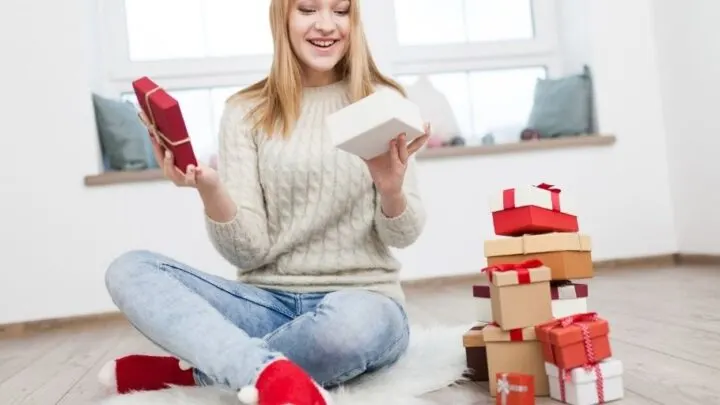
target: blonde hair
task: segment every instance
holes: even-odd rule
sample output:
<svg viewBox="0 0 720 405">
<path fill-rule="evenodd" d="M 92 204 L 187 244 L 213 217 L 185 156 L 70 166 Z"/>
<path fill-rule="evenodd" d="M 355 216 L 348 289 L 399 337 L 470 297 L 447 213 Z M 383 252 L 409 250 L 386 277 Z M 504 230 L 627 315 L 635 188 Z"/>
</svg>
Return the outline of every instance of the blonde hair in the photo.
<svg viewBox="0 0 720 405">
<path fill-rule="evenodd" d="M 302 91 L 301 66 L 291 46 L 288 29 L 289 14 L 294 0 L 272 0 L 270 7 L 270 23 L 275 46 L 273 60 L 269 75 L 262 80 L 238 92 L 229 99 L 230 103 L 242 97 L 258 101 L 248 113 L 254 131 L 264 131 L 269 137 L 278 132 L 287 137 L 299 116 Z M 355 102 L 373 93 L 375 84 L 385 85 L 395 89 L 405 96 L 405 92 L 400 84 L 380 72 L 371 54 L 361 21 L 358 0 L 352 0 L 349 12 L 350 24 L 349 45 L 346 53 L 334 68 L 341 79 L 348 81 L 350 102 Z"/>
</svg>

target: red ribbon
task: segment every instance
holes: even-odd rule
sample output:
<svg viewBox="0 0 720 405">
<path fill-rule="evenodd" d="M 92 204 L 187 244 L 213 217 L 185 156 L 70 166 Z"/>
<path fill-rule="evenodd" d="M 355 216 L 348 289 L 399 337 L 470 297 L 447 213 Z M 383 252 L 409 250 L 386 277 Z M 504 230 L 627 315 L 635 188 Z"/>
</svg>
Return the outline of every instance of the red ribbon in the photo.
<svg viewBox="0 0 720 405">
<path fill-rule="evenodd" d="M 588 362 L 583 367 L 588 371 L 594 369 L 596 376 L 596 390 L 598 398 L 598 402 L 601 404 L 605 402 L 604 397 L 604 380 L 600 366 L 595 359 L 595 355 L 589 330 L 585 322 L 593 322 L 598 320 L 598 316 L 596 312 L 587 313 L 574 315 L 559 319 L 555 327 L 565 328 L 576 324 L 581 330 L 583 338 L 583 344 Z M 564 370 L 560 370 L 560 385 L 561 401 L 565 403 L 565 380 L 570 380 L 570 374 Z"/>
<path fill-rule="evenodd" d="M 491 283 L 493 280 L 493 272 L 501 272 L 516 271 L 517 273 L 519 284 L 528 284 L 531 282 L 529 270 L 531 268 L 537 268 L 542 266 L 544 264 L 539 260 L 533 259 L 521 263 L 509 264 L 501 264 L 488 267 L 482 269 L 482 272 L 487 272 Z"/>
<path fill-rule="evenodd" d="M 550 191 L 555 194 L 557 194 L 561 192 L 561 189 L 558 188 L 553 185 L 546 183 L 542 183 L 538 185 L 535 187 L 542 189 L 544 189 Z"/>
<path fill-rule="evenodd" d="M 522 328 L 518 328 L 516 329 L 512 329 L 508 331 L 510 336 L 510 341 L 514 342 L 517 341 L 524 341 L 523 333 L 523 329 Z M 500 328 L 499 324 L 495 322 L 492 322 L 487 325 L 491 325 Z"/>
<path fill-rule="evenodd" d="M 596 394 L 598 399 L 598 403 L 601 404 L 605 403 L 604 390 L 604 377 L 601 370 L 600 365 L 597 363 L 589 367 L 594 369 L 596 377 Z M 566 382 L 571 380 L 571 374 L 565 370 L 559 370 L 560 396 L 561 402 L 566 403 Z"/>
<path fill-rule="evenodd" d="M 503 208 L 504 210 L 513 209 L 515 208 L 515 189 L 508 189 L 503 191 Z"/>
</svg>

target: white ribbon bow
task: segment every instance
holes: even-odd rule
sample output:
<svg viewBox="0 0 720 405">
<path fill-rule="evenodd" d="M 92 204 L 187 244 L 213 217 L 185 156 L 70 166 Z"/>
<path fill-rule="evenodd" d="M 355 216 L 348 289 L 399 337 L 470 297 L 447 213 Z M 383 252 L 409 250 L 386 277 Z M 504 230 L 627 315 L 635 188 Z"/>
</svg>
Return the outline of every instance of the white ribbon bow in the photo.
<svg viewBox="0 0 720 405">
<path fill-rule="evenodd" d="M 507 405 L 507 396 L 512 392 L 528 392 L 528 386 L 514 385 L 510 384 L 507 378 L 507 373 L 505 373 L 501 375 L 501 378 L 497 382 L 497 391 L 501 398 L 501 405 Z"/>
</svg>

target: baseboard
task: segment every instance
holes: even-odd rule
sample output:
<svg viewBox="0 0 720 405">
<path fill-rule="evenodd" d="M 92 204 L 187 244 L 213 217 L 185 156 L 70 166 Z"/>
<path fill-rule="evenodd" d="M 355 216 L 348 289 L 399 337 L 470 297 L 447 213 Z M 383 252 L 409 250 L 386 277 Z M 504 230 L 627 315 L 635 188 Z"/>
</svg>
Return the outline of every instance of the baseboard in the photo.
<svg viewBox="0 0 720 405">
<path fill-rule="evenodd" d="M 108 312 L 110 313 L 94 314 L 81 316 L 51 319 L 0 325 L 0 338 L 15 338 L 52 330 L 90 327 L 96 325 L 102 325 L 112 322 L 126 322 L 124 315 L 119 312 Z M 595 269 L 600 271 L 612 269 L 620 269 L 625 270 L 641 268 L 659 268 L 680 265 L 709 266 L 720 266 L 720 255 L 704 254 L 690 254 L 676 253 L 670 254 L 619 259 L 601 260 L 594 262 Z M 449 284 L 466 283 L 472 283 L 478 280 L 479 274 L 464 274 L 403 281 L 403 286 L 410 288 L 435 289 Z"/>
<path fill-rule="evenodd" d="M 107 313 L 93 314 L 69 317 L 48 319 L 7 324 L 0 324 L 0 339 L 7 338 L 18 338 L 49 331 L 66 330 L 70 330 L 106 325 L 112 322 L 126 322 L 125 316 L 120 312 L 109 312 Z"/>
</svg>

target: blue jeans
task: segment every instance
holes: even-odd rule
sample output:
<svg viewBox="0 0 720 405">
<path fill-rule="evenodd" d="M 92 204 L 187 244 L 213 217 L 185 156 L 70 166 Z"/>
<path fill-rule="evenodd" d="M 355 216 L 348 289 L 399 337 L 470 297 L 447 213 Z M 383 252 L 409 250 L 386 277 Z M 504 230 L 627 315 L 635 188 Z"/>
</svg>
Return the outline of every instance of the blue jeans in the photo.
<svg viewBox="0 0 720 405">
<path fill-rule="evenodd" d="M 167 257 L 147 251 L 135 251 L 122 255 L 112 263 L 106 273 L 106 286 L 114 302 L 137 330 L 161 348 L 195 367 L 195 379 L 199 385 L 219 384 L 238 390 L 251 383 L 264 364 L 280 356 L 290 359 L 307 371 L 319 384 L 327 388 L 337 386 L 363 373 L 373 371 L 393 363 L 402 355 L 408 346 L 409 328 L 407 317 L 401 305 L 384 295 L 360 289 L 351 289 L 325 293 L 293 293 L 263 289 L 201 272 Z"/>
</svg>

